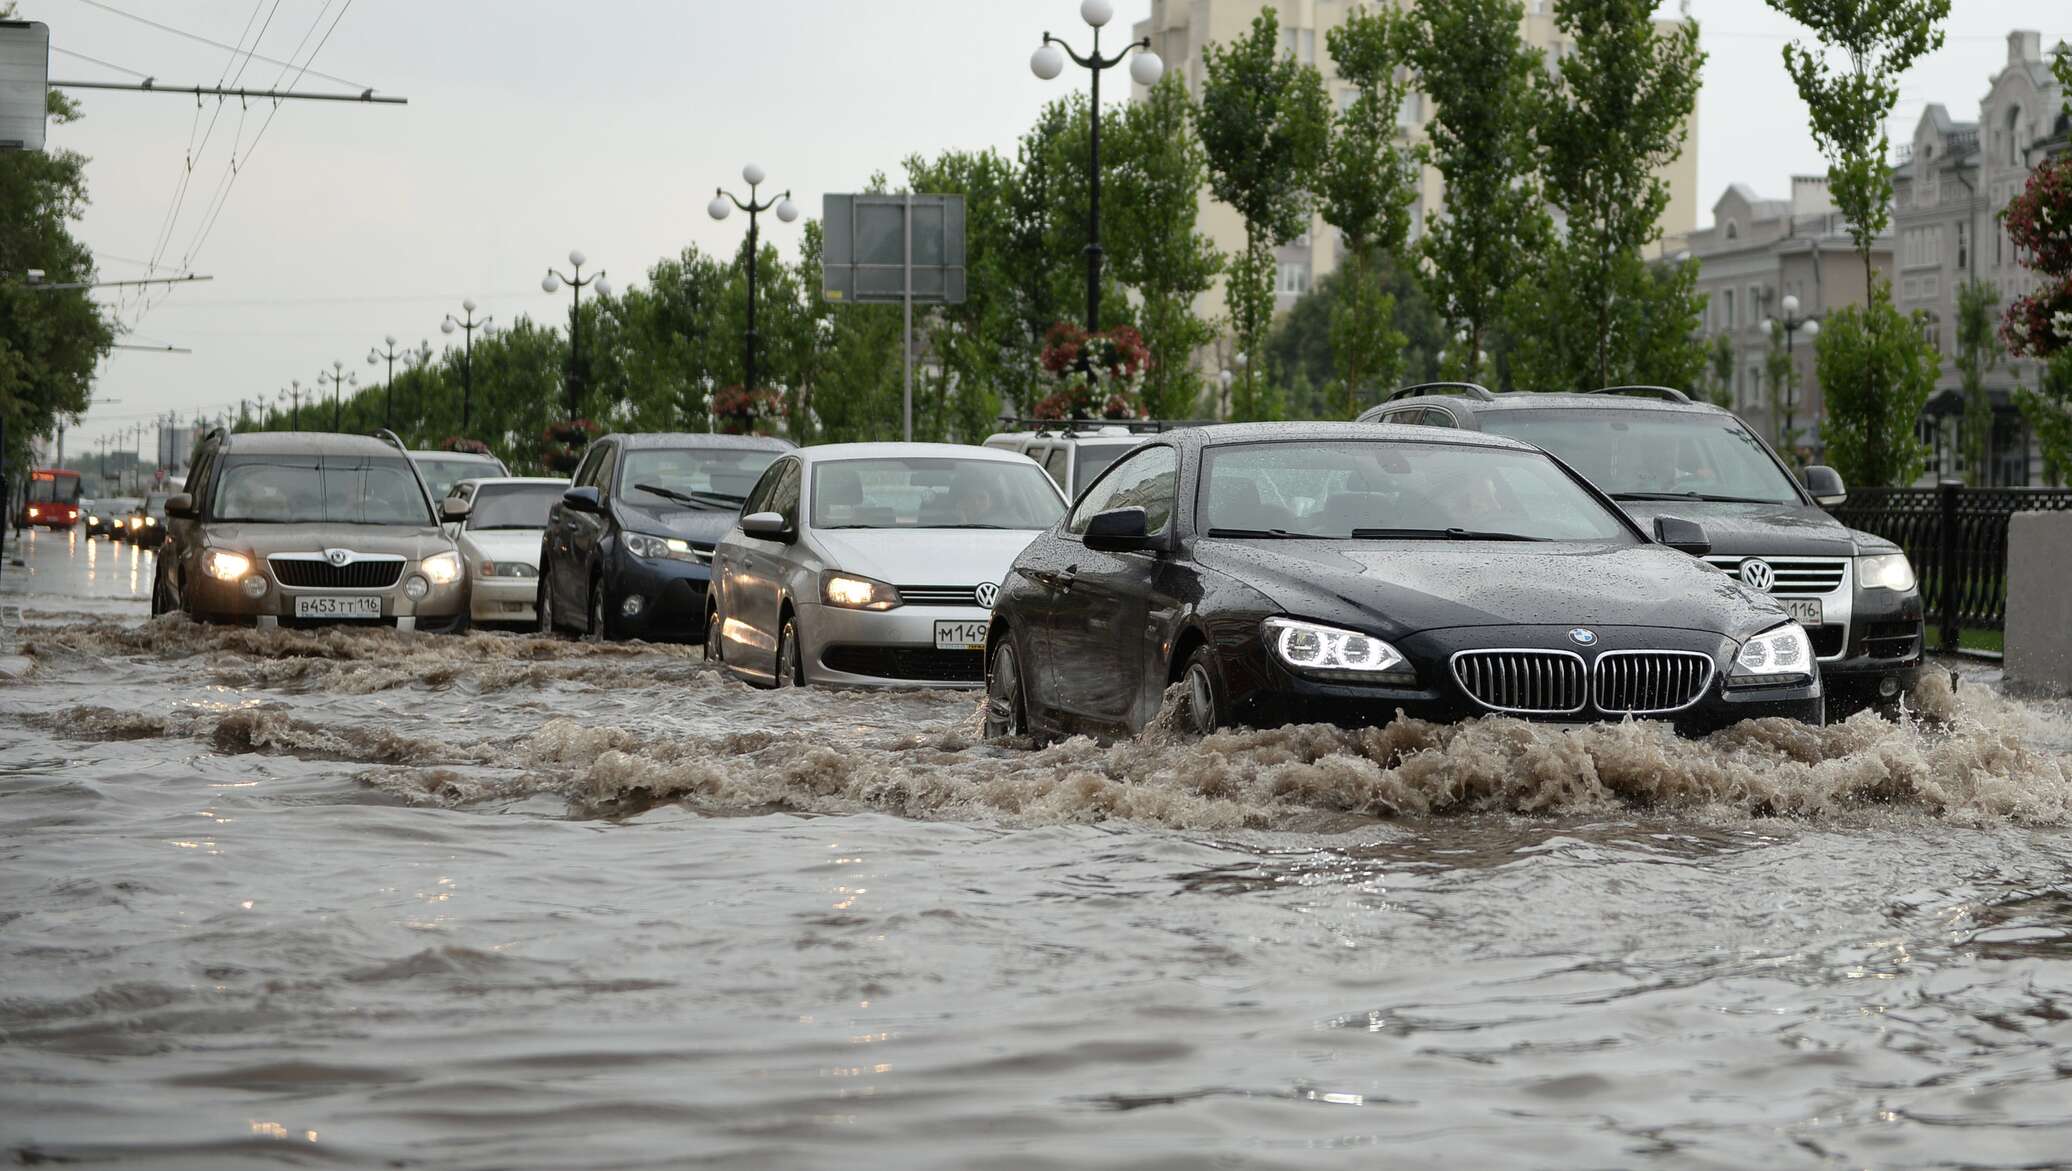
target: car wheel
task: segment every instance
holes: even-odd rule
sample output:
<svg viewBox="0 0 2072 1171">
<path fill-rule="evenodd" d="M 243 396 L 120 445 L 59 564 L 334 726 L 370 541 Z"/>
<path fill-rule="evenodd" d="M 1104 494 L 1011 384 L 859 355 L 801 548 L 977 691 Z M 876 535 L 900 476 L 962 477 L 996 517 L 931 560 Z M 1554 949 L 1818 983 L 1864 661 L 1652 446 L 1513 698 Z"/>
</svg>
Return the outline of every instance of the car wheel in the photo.
<svg viewBox="0 0 2072 1171">
<path fill-rule="evenodd" d="M 618 634 L 608 626 L 606 598 L 601 579 L 593 579 L 590 587 L 587 608 L 586 634 L 591 640 L 606 641 L 614 639 Z"/>
<path fill-rule="evenodd" d="M 154 576 L 154 582 L 151 600 L 151 614 L 155 617 L 170 613 L 177 608 L 171 603 L 170 591 L 165 579 L 165 572 L 162 568 Z"/>
<path fill-rule="evenodd" d="M 777 687 L 803 687 L 806 683 L 803 670 L 796 620 L 788 616 L 782 626 L 777 651 L 775 679 Z"/>
<path fill-rule="evenodd" d="M 551 637 L 558 633 L 555 618 L 547 567 L 543 564 L 540 575 L 540 583 L 536 600 L 536 615 L 538 631 L 541 635 Z"/>
<path fill-rule="evenodd" d="M 1022 736 L 1030 734 L 1026 702 L 1018 660 L 1011 638 L 1003 637 L 995 648 L 987 675 L 987 696 L 984 734 L 989 739 L 1005 736 Z"/>
<path fill-rule="evenodd" d="M 1228 722 L 1227 704 L 1215 668 L 1211 649 L 1205 645 L 1196 648 L 1189 658 L 1182 677 L 1183 687 L 1180 715 L 1180 726 L 1195 736 L 1207 736 Z"/>
<path fill-rule="evenodd" d="M 717 606 L 709 606 L 705 627 L 705 636 L 702 652 L 704 661 L 715 664 L 723 664 L 723 651 L 720 641 L 721 623 Z"/>
</svg>

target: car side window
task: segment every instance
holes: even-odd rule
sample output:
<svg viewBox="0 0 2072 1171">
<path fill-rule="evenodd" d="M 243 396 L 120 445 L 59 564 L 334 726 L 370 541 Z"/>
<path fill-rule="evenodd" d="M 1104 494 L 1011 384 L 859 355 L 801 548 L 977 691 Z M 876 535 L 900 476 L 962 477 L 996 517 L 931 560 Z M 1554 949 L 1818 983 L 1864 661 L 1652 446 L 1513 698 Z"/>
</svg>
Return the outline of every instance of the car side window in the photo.
<svg viewBox="0 0 2072 1171">
<path fill-rule="evenodd" d="M 617 445 L 611 445 L 603 452 L 595 473 L 595 485 L 599 490 L 601 498 L 612 496 L 619 451 Z"/>
<path fill-rule="evenodd" d="M 601 461 L 604 450 L 602 446 L 596 446 L 586 453 L 571 480 L 571 487 L 594 486 L 596 469 Z"/>
<path fill-rule="evenodd" d="M 1069 445 L 1060 443 L 1052 447 L 1043 460 L 1043 467 L 1060 488 L 1068 493 L 1071 489 L 1070 480 L 1070 462 L 1073 448 Z"/>
<path fill-rule="evenodd" d="M 785 465 L 794 461 L 778 460 L 767 468 L 744 500 L 741 510 L 743 516 L 771 510 L 770 501 L 775 492 L 776 485 L 784 474 Z"/>
<path fill-rule="evenodd" d="M 802 478 L 799 460 L 786 460 L 781 461 L 784 469 L 774 488 L 769 510 L 778 512 L 783 516 L 788 526 L 794 529 L 798 528 Z"/>
<path fill-rule="evenodd" d="M 1166 530 L 1171 522 L 1177 487 L 1177 454 L 1172 447 L 1161 445 L 1138 451 L 1117 464 L 1095 484 L 1088 488 L 1070 515 L 1066 531 L 1082 535 L 1093 516 L 1101 512 L 1122 508 L 1141 507 L 1146 510 L 1146 533 L 1156 534 Z"/>
<path fill-rule="evenodd" d="M 1427 409 L 1422 420 L 1424 424 L 1438 427 L 1457 428 L 1459 424 L 1450 411 L 1444 408 L 1435 407 Z"/>
</svg>

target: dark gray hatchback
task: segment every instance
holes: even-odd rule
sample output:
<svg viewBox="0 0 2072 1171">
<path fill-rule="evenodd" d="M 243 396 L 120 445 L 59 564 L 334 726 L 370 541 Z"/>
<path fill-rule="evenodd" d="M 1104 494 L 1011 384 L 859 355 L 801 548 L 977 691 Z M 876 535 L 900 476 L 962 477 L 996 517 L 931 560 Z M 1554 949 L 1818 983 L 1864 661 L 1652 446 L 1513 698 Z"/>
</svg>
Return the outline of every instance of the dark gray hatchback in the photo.
<svg viewBox="0 0 2072 1171">
<path fill-rule="evenodd" d="M 1773 449 L 1731 413 L 1664 387 L 1617 387 L 1586 393 L 1493 392 L 1471 383 L 1436 383 L 1404 388 L 1357 420 L 1461 428 L 1522 440 L 1546 450 L 1584 475 L 1644 526 L 1665 515 L 1701 523 L 1712 546 L 1703 560 L 1778 599 L 1807 629 L 1820 662 L 1833 717 L 1873 703 L 1890 702 L 1913 688 L 1923 658 L 1923 606 L 1914 573 L 1903 552 L 1890 541 L 1843 525 L 1821 507 L 1843 501 L 1846 489 L 1834 470 L 1815 465 L 1796 478 Z"/>
</svg>

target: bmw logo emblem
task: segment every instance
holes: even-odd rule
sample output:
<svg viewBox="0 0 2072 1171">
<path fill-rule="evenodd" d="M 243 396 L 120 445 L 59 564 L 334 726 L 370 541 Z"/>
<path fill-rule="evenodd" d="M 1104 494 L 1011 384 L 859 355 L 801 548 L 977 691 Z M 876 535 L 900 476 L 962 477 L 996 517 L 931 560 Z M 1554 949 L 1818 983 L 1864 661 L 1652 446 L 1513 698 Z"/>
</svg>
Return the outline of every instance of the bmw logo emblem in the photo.
<svg viewBox="0 0 2072 1171">
<path fill-rule="evenodd" d="M 1577 645 L 1586 647 L 1596 645 L 1599 636 L 1592 630 L 1580 627 L 1576 627 L 1567 631 L 1568 638 Z"/>
</svg>

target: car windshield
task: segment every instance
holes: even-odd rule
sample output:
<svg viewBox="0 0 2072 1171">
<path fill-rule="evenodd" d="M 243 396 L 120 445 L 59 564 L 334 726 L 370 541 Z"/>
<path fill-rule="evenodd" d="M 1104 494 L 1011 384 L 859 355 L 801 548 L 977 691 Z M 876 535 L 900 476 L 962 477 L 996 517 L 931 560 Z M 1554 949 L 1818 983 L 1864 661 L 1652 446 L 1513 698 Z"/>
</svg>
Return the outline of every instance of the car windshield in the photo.
<svg viewBox="0 0 2072 1171">
<path fill-rule="evenodd" d="M 80 482 L 76 477 L 68 475 L 58 476 L 45 472 L 37 472 L 32 475 L 27 498 L 30 503 L 75 503 L 79 500 Z"/>
<path fill-rule="evenodd" d="M 356 456 L 284 456 L 242 456 L 227 461 L 216 489 L 212 520 L 264 523 L 306 523 L 431 525 L 434 521 L 418 480 L 405 459 Z"/>
<path fill-rule="evenodd" d="M 478 459 L 431 457 L 418 456 L 413 459 L 429 490 L 435 499 L 445 497 L 456 483 L 466 479 L 505 474 L 503 469 L 494 462 Z"/>
<path fill-rule="evenodd" d="M 1632 534 L 1620 519 L 1546 457 L 1536 453 L 1463 445 L 1350 440 L 1333 442 L 1268 442 L 1212 446 L 1204 452 L 1198 527 L 1211 536 L 1264 537 L 1633 541 Z"/>
<path fill-rule="evenodd" d="M 1716 499 L 1783 504 L 1801 503 L 1796 488 L 1755 437 L 1735 419 L 1714 414 L 1683 411 L 1564 409 L 1487 411 L 1481 417 L 1482 430 L 1535 444 L 1560 458 L 1604 492 L 1615 497 Z"/>
<path fill-rule="evenodd" d="M 816 465 L 813 474 L 810 520 L 813 528 L 947 528 L 1039 530 L 1052 526 L 1064 510 L 1055 486 L 1041 468 L 1024 461 L 986 460 L 955 457 L 916 456 L 832 461 Z"/>
<path fill-rule="evenodd" d="M 737 508 L 780 451 L 721 448 L 684 448 L 676 449 L 633 449 L 622 453 L 618 491 L 627 499 L 647 506 Z"/>
<path fill-rule="evenodd" d="M 545 529 L 551 506 L 561 499 L 568 485 L 558 482 L 538 484 L 484 485 L 477 488 L 472 509 L 465 527 L 472 531 L 499 529 Z"/>
</svg>

